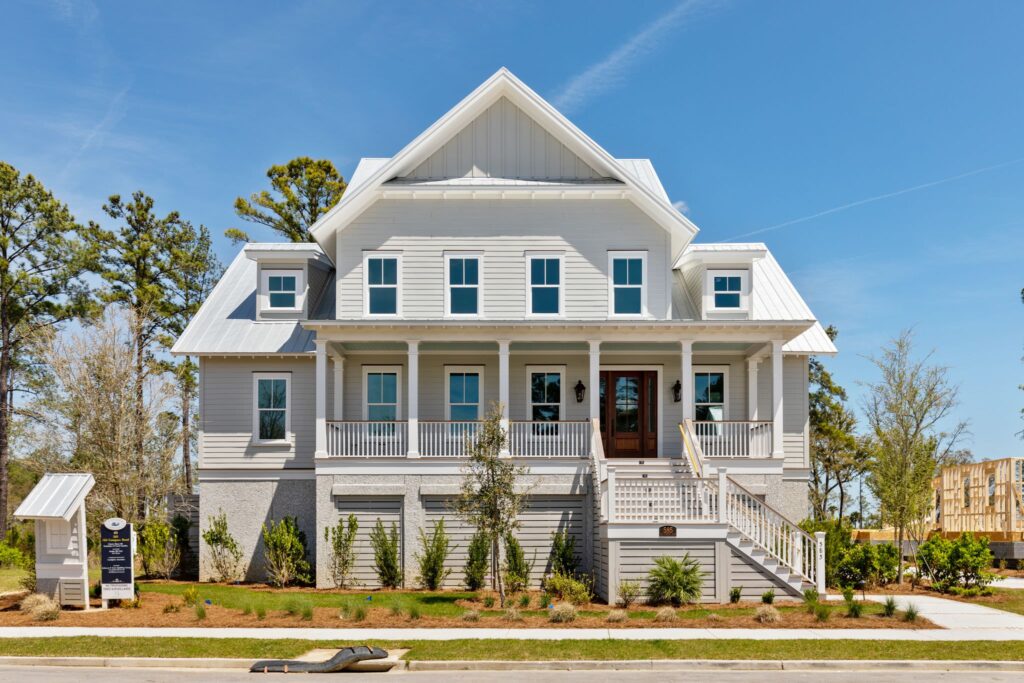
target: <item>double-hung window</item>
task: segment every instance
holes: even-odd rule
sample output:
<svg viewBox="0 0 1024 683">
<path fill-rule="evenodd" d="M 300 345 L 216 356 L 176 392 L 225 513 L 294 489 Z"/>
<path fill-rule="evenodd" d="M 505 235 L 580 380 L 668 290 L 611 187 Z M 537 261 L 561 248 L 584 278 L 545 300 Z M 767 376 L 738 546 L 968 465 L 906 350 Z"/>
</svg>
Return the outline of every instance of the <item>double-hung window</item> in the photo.
<svg viewBox="0 0 1024 683">
<path fill-rule="evenodd" d="M 254 378 L 254 432 L 257 441 L 264 442 L 286 441 L 290 430 L 290 417 L 289 412 L 290 394 L 289 389 L 290 375 L 286 373 L 255 373 Z"/>
<path fill-rule="evenodd" d="M 564 395 L 563 391 L 564 377 L 564 368 L 559 366 L 551 367 L 528 367 L 529 383 L 529 411 L 530 419 L 535 422 L 551 422 L 556 423 L 563 418 L 564 408 Z M 534 435 L 556 435 L 558 431 L 557 423 L 549 426 L 539 425 L 534 425 L 533 430 Z"/>
<path fill-rule="evenodd" d="M 367 253 L 364 257 L 365 288 L 364 297 L 366 304 L 366 314 L 372 316 L 395 316 L 400 314 L 401 297 L 400 292 L 400 256 L 396 254 Z"/>
<path fill-rule="evenodd" d="M 297 311 L 302 309 L 304 288 L 303 279 L 303 274 L 301 270 L 262 270 L 261 275 L 261 288 L 264 302 L 263 309 L 269 311 Z"/>
<path fill-rule="evenodd" d="M 646 314 L 646 252 L 609 252 L 610 287 L 610 315 L 615 316 L 642 316 Z"/>
<path fill-rule="evenodd" d="M 563 297 L 562 282 L 562 267 L 563 259 L 561 255 L 539 254 L 533 254 L 527 256 L 529 281 L 528 312 L 530 316 L 558 316 L 562 314 Z"/>
<path fill-rule="evenodd" d="M 446 293 L 446 314 L 450 316 L 480 316 L 482 299 L 481 294 L 481 259 L 479 255 L 454 254 L 445 254 L 447 288 Z"/>
<path fill-rule="evenodd" d="M 447 384 L 447 418 L 452 421 L 476 421 L 481 419 L 482 385 L 482 367 L 468 367 L 454 366 L 446 368 Z"/>
<path fill-rule="evenodd" d="M 695 421 L 725 421 L 726 391 L 726 370 L 716 369 L 694 371 L 694 387 Z"/>
<path fill-rule="evenodd" d="M 725 313 L 736 312 L 743 312 L 749 310 L 749 287 L 748 282 L 749 272 L 745 270 L 708 270 L 706 274 L 705 289 L 705 305 L 708 311 Z"/>
<path fill-rule="evenodd" d="M 365 401 L 364 406 L 364 419 L 371 421 L 394 421 L 399 419 L 400 411 L 400 383 L 401 377 L 400 368 L 392 367 L 364 366 Z"/>
</svg>

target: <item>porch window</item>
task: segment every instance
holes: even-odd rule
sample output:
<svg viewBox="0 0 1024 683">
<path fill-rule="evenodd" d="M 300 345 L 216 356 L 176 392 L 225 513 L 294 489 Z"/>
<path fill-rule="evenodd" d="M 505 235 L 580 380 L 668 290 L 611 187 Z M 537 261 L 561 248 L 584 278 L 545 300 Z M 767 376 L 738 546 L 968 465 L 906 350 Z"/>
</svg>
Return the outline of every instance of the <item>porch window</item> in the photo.
<svg viewBox="0 0 1024 683">
<path fill-rule="evenodd" d="M 267 310 L 295 311 L 302 308 L 302 296 L 303 292 L 302 271 L 298 270 L 264 270 L 261 274 L 261 288 L 264 299 L 263 308 Z"/>
<path fill-rule="evenodd" d="M 646 252 L 611 252 L 609 255 L 611 279 L 610 291 L 611 315 L 616 316 L 639 316 L 646 313 L 646 288 L 645 283 L 646 259 Z"/>
<path fill-rule="evenodd" d="M 705 371 L 701 370 L 694 373 L 695 420 L 700 421 L 725 421 L 726 391 L 726 370 L 715 370 Z"/>
<path fill-rule="evenodd" d="M 366 310 L 367 315 L 398 315 L 400 303 L 399 288 L 400 257 L 395 255 L 366 254 L 365 261 L 366 292 L 365 290 Z"/>
<path fill-rule="evenodd" d="M 364 419 L 371 421 L 394 421 L 399 419 L 400 409 L 400 370 L 396 368 L 388 368 L 368 366 L 364 368 L 364 384 L 365 390 Z"/>
<path fill-rule="evenodd" d="M 446 255 L 446 264 L 448 288 L 446 294 L 447 314 L 454 316 L 474 316 L 480 314 L 480 256 L 452 255 Z"/>
<path fill-rule="evenodd" d="M 562 257 L 558 255 L 533 255 L 528 258 L 529 268 L 529 311 L 530 315 L 547 316 L 556 316 L 562 314 L 562 289 L 561 285 L 562 273 Z"/>
<path fill-rule="evenodd" d="M 475 421 L 481 418 L 482 373 L 481 368 L 451 367 L 446 369 L 448 391 L 447 398 L 448 419 L 452 421 Z"/>
<path fill-rule="evenodd" d="M 289 407 L 289 391 L 290 375 L 286 374 L 257 373 L 254 377 L 255 398 L 254 415 L 254 430 L 257 441 L 264 442 L 285 441 L 290 430 Z"/>
<path fill-rule="evenodd" d="M 562 419 L 564 408 L 563 400 L 564 368 L 558 367 L 535 367 L 529 369 L 530 392 L 529 397 L 529 411 L 530 419 L 535 422 L 556 422 Z M 557 435 L 557 425 L 548 426 L 535 425 L 532 432 L 536 435 Z"/>
</svg>

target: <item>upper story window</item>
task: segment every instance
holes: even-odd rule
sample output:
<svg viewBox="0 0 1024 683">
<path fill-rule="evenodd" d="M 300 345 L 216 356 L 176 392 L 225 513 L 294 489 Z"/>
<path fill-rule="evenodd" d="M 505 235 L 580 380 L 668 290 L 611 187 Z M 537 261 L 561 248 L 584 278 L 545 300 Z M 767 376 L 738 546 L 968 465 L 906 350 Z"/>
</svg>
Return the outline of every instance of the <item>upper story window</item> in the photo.
<svg viewBox="0 0 1024 683">
<path fill-rule="evenodd" d="M 302 309 L 304 292 L 303 271 L 299 270 L 268 270 L 261 271 L 261 288 L 264 299 L 264 310 L 271 311 L 297 311 Z"/>
<path fill-rule="evenodd" d="M 610 287 L 610 316 L 641 316 L 646 314 L 646 265 L 647 257 L 646 252 L 609 252 Z"/>
<path fill-rule="evenodd" d="M 455 254 L 445 254 L 447 288 L 446 293 L 446 314 L 452 316 L 476 316 L 480 314 L 482 306 L 481 287 L 481 259 L 480 255 Z"/>
<path fill-rule="evenodd" d="M 364 254 L 364 271 L 365 285 L 364 290 L 365 314 L 372 316 L 392 316 L 399 315 L 401 311 L 400 275 L 401 269 L 401 259 L 399 254 L 371 253 Z"/>
<path fill-rule="evenodd" d="M 749 299 L 748 270 L 707 270 L 705 289 L 706 305 L 708 310 L 725 312 L 734 311 L 740 312 L 749 310 Z"/>
<path fill-rule="evenodd" d="M 562 271 L 563 259 L 562 255 L 550 254 L 532 254 L 527 257 L 529 267 L 528 272 L 529 279 L 528 314 L 532 316 L 558 316 L 563 314 L 563 302 Z"/>
<path fill-rule="evenodd" d="M 254 378 L 254 433 L 257 441 L 264 442 L 285 441 L 290 430 L 289 391 L 290 375 L 286 373 L 255 373 Z"/>
</svg>

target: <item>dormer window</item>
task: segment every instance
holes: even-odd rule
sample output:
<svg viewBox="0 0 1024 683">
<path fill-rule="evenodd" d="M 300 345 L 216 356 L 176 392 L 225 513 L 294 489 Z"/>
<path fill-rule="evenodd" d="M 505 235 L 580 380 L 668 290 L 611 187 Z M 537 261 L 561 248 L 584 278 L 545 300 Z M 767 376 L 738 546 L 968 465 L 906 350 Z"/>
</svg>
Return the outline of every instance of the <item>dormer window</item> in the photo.
<svg viewBox="0 0 1024 683">
<path fill-rule="evenodd" d="M 302 310 L 304 289 L 303 270 L 268 270 L 261 271 L 261 287 L 264 303 L 264 311 L 279 311 L 294 312 Z"/>
<path fill-rule="evenodd" d="M 749 270 L 714 270 L 710 269 L 706 271 L 705 290 L 705 302 L 706 310 L 711 313 L 743 313 L 749 311 Z"/>
</svg>

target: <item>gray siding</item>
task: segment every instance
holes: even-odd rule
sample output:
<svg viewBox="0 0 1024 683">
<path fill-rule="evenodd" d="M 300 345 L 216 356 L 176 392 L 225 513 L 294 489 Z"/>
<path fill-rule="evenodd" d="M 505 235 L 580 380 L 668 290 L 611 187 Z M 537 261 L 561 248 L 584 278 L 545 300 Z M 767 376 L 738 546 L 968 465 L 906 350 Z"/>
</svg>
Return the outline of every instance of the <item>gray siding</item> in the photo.
<svg viewBox="0 0 1024 683">
<path fill-rule="evenodd" d="M 402 513 L 402 501 L 400 497 L 386 498 L 382 497 L 368 498 L 339 497 L 334 498 L 338 518 L 347 518 L 349 514 L 355 514 L 359 527 L 357 533 L 355 554 L 356 558 L 352 574 L 355 585 L 371 587 L 378 587 L 379 583 L 374 564 L 374 555 L 370 540 L 370 534 L 379 518 L 383 524 L 389 534 L 392 522 L 397 526 L 400 542 L 399 561 L 403 556 L 401 545 L 406 542 L 403 534 Z"/>
<path fill-rule="evenodd" d="M 408 178 L 425 179 L 480 177 L 529 179 L 591 179 L 601 177 L 596 172 L 525 113 L 506 98 L 502 97 L 409 174 Z"/>
<path fill-rule="evenodd" d="M 783 442 L 785 454 L 785 469 L 804 468 L 809 467 L 808 438 L 808 360 L 806 356 L 785 356 L 783 362 Z M 772 367 L 770 357 L 760 362 L 758 377 L 758 407 L 760 420 L 770 420 L 772 412 Z"/>
<path fill-rule="evenodd" d="M 640 581 L 645 592 L 648 584 L 648 572 L 654 565 L 657 558 L 664 555 L 679 559 L 685 554 L 699 563 L 703 574 L 702 601 L 715 601 L 716 595 L 715 546 L 713 541 L 704 542 L 696 541 L 664 541 L 655 539 L 644 541 L 618 541 L 618 580 Z"/>
<path fill-rule="evenodd" d="M 442 319 L 444 315 L 444 252 L 463 250 L 483 251 L 484 318 L 505 320 L 525 318 L 527 305 L 526 251 L 564 251 L 565 316 L 569 319 L 606 319 L 608 315 L 608 250 L 646 250 L 648 254 L 648 306 L 651 316 L 665 320 L 670 314 L 669 287 L 671 248 L 668 234 L 628 200 L 573 201 L 519 200 L 429 200 L 380 199 L 338 234 L 337 260 L 337 309 L 339 319 L 363 318 L 363 251 L 382 249 L 402 252 L 402 316 L 417 319 Z"/>
</svg>

